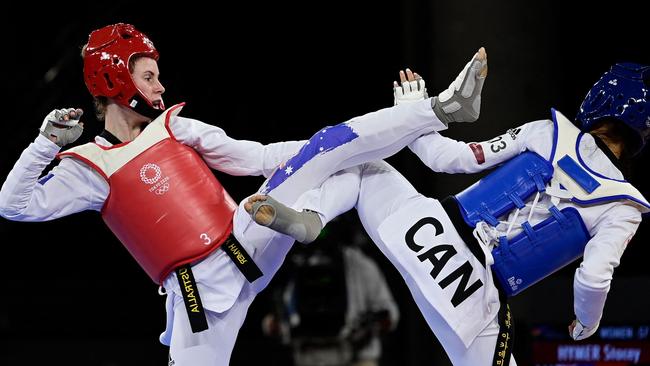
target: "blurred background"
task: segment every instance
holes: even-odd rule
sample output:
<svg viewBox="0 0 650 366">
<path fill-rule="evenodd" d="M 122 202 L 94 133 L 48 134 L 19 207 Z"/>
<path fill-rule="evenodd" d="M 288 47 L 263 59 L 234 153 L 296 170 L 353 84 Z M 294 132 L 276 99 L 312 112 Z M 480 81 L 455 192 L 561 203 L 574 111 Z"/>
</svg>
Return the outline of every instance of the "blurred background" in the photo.
<svg viewBox="0 0 650 366">
<path fill-rule="evenodd" d="M 487 48 L 490 72 L 483 94 L 482 116 L 476 124 L 452 126 L 445 135 L 466 141 L 485 141 L 525 122 L 550 118 L 551 106 L 572 118 L 590 87 L 613 62 L 628 61 L 649 64 L 648 9 L 644 2 L 610 2 L 600 5 L 562 1 L 515 2 L 406 0 L 379 2 L 304 2 L 291 5 L 280 2 L 192 4 L 93 2 L 71 6 L 59 2 L 40 5 L 11 3 L 3 6 L 0 25 L 2 32 L 3 139 L 0 145 L 0 182 L 4 179 L 24 148 L 36 137 L 43 118 L 53 108 L 77 106 L 90 113 L 93 104 L 83 82 L 80 50 L 91 30 L 117 22 L 131 23 L 150 37 L 161 54 L 159 63 L 167 106 L 186 101 L 183 114 L 224 128 L 231 137 L 264 142 L 304 139 L 323 126 L 335 124 L 361 114 L 392 105 L 392 82 L 405 66 L 424 76 L 431 96 L 446 88 L 480 45 Z M 157 341 L 164 326 L 164 298 L 157 295 L 157 289 L 104 225 L 98 213 L 88 212 L 45 223 L 18 223 L 0 220 L 1 256 L 4 270 L 0 280 L 0 365 L 166 365 L 167 349 Z M 571 342 L 565 328 L 573 318 L 572 277 L 577 262 L 511 300 L 516 327 L 515 352 L 519 365 L 605 365 L 650 364 L 650 270 L 648 266 L 650 233 L 646 221 L 630 243 L 615 274 L 599 335 L 582 342 Z M 351 244 L 378 266 L 399 310 L 399 320 L 377 333 L 383 346 L 379 365 L 449 365 L 447 358 L 423 320 L 399 274 L 366 238 L 352 213 L 339 226 L 343 233 L 320 239 L 318 246 Z M 270 314 L 285 311 L 277 300 L 297 268 L 288 264 L 253 304 L 240 334 L 232 358 L 231 365 L 293 365 L 291 342 L 263 331 Z M 438 198 L 460 191 L 479 177 L 433 174 L 408 150 L 387 159 L 423 194 Z M 237 202 L 257 190 L 261 177 L 233 177 L 214 172 Z M 630 179 L 646 196 L 650 196 L 650 184 L 644 178 L 649 153 L 637 157 Z M 87 142 L 103 128 L 86 112 L 86 131 L 78 142 Z M 376 312 L 375 325 L 382 324 L 388 313 Z M 297 245 L 291 258 L 308 249 Z"/>
</svg>

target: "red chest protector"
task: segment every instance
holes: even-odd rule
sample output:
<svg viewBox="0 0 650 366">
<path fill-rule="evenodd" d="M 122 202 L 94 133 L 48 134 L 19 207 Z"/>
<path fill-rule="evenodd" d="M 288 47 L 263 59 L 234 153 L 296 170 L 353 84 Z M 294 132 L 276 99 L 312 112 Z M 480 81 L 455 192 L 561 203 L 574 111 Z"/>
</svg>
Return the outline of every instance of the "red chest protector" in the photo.
<svg viewBox="0 0 650 366">
<path fill-rule="evenodd" d="M 203 258 L 220 246 L 231 233 L 233 213 L 237 206 L 195 150 L 176 141 L 169 129 L 169 119 L 179 113 L 182 105 L 176 105 L 169 109 L 154 121 L 133 141 L 108 148 L 91 143 L 74 148 L 59 155 L 63 158 L 69 157 L 81 160 L 100 173 L 108 181 L 110 192 L 101 211 L 102 218 L 139 264 L 156 283 L 161 284 L 169 273 L 177 267 Z"/>
</svg>

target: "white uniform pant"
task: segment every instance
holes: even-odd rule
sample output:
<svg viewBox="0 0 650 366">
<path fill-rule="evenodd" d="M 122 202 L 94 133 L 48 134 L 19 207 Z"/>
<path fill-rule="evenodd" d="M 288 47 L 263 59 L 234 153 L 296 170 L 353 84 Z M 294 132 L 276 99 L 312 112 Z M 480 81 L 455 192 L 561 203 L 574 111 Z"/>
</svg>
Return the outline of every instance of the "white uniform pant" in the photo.
<svg viewBox="0 0 650 366">
<path fill-rule="evenodd" d="M 423 196 L 398 172 L 383 160 L 358 166 L 339 172 L 323 183 L 321 187 L 308 193 L 309 198 L 303 207 L 319 212 L 328 221 L 353 207 L 357 209 L 361 222 L 373 241 L 395 266 L 403 277 L 425 319 L 445 350 L 454 365 L 487 366 L 492 364 L 499 329 L 498 322 L 498 304 L 493 304 L 499 298 L 491 278 L 483 278 L 483 287 L 469 296 L 467 301 L 472 301 L 466 313 L 459 314 L 455 313 L 462 305 L 455 308 L 446 304 L 445 296 L 451 297 L 458 282 L 454 281 L 444 289 L 440 288 L 440 282 L 450 264 L 433 280 L 430 273 L 432 266 L 425 261 L 414 259 L 418 257 L 408 249 L 397 251 L 389 245 L 395 245 L 396 241 L 387 242 L 380 232 L 380 228 L 389 232 L 393 229 L 385 227 L 387 218 L 407 215 L 402 209 L 406 206 L 417 207 L 417 203 L 439 207 L 434 217 L 438 217 L 445 227 L 445 234 L 440 236 L 443 243 L 452 243 L 458 251 L 454 256 L 456 263 L 471 262 L 477 272 L 484 270 L 465 246 L 439 203 Z M 485 298 L 491 299 L 491 312 L 477 310 L 485 308 Z M 423 293 L 433 289 L 440 291 L 432 296 L 427 296 Z M 465 343 L 460 337 L 458 331 L 464 325 Z M 427 238 L 421 238 L 419 242 L 424 246 Z M 509 365 L 517 365 L 513 356 Z M 411 256 L 414 260 L 402 255 L 404 253 Z"/>
<path fill-rule="evenodd" d="M 293 207 L 302 205 L 308 191 L 316 188 L 331 175 L 339 170 L 369 161 L 385 158 L 397 152 L 421 135 L 447 128 L 434 114 L 430 105 L 430 99 L 419 102 L 385 109 L 352 119 L 346 123 L 358 137 L 338 143 L 335 135 L 323 129 L 310 139 L 311 145 L 324 142 L 322 153 L 308 153 L 304 148 L 298 155 L 306 155 L 301 166 L 295 169 L 289 166 L 279 169 L 274 176 L 282 181 L 269 189 L 268 183 L 272 181 L 272 176 L 260 189 L 284 204 Z M 251 284 L 244 283 L 239 296 L 230 309 L 219 313 L 206 311 L 210 329 L 199 333 L 192 333 L 182 299 L 177 294 L 171 295 L 168 301 L 168 321 L 173 323 L 170 346 L 170 356 L 176 366 L 227 365 L 240 327 L 244 320 L 248 308 L 257 293 L 265 288 L 282 263 L 294 240 L 255 223 L 243 209 L 244 199 L 235 213 L 233 233 L 265 275 Z M 197 279 L 202 288 L 210 289 L 229 284 L 210 283 L 210 279 Z M 209 309 L 211 305 L 204 302 L 204 307 Z M 170 311 L 173 315 L 173 320 L 169 319 Z"/>
<path fill-rule="evenodd" d="M 227 311 L 220 313 L 209 311 L 205 312 L 208 324 L 208 329 L 198 333 L 192 333 L 186 309 L 182 297 L 175 295 L 168 295 L 168 301 L 173 308 L 174 313 L 173 328 L 170 349 L 171 365 L 228 365 L 238 332 L 242 325 L 249 307 L 255 297 L 254 293 L 249 286 L 245 286 L 233 306 Z"/>
</svg>

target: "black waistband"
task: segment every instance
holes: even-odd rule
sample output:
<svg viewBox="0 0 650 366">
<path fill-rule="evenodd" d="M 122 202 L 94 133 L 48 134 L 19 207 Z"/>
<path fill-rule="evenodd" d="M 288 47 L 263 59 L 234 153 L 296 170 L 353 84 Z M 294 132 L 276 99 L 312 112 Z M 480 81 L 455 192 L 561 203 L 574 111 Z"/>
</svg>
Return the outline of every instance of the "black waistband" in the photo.
<svg viewBox="0 0 650 366">
<path fill-rule="evenodd" d="M 190 264 L 186 264 L 175 269 L 179 284 L 193 334 L 208 329 L 208 325 L 198 288 L 194 278 Z M 261 271 L 249 255 L 237 240 L 232 232 L 221 246 L 233 262 L 250 283 L 263 275 Z"/>
<path fill-rule="evenodd" d="M 462 239 L 468 247 L 472 253 L 480 262 L 485 268 L 486 264 L 486 260 L 484 252 L 479 246 L 479 244 L 473 234 L 473 230 L 468 226 L 463 218 L 457 200 L 452 196 L 448 196 L 440 201 L 443 208 Z"/>
<path fill-rule="evenodd" d="M 514 320 L 510 311 L 509 305 L 506 301 L 502 301 L 498 315 L 499 331 L 492 363 L 493 366 L 508 366 L 510 363 L 510 359 L 512 355 L 514 340 Z"/>
<path fill-rule="evenodd" d="M 186 264 L 175 269 L 180 288 L 190 323 L 191 327 L 193 333 L 197 333 L 208 329 L 208 325 L 205 313 L 194 277 L 191 268 L 191 264 Z"/>
<path fill-rule="evenodd" d="M 249 282 L 253 282 L 264 274 L 262 272 L 244 248 L 238 241 L 233 234 L 230 234 L 224 243 L 222 243 L 220 247 L 224 250 L 233 262 Z"/>
</svg>

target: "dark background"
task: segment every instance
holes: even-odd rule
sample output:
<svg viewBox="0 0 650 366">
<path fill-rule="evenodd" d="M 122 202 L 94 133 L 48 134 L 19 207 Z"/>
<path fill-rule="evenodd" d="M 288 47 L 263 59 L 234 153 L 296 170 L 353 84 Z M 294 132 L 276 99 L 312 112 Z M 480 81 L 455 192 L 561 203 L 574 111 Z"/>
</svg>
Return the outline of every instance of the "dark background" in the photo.
<svg viewBox="0 0 650 366">
<path fill-rule="evenodd" d="M 133 4 L 111 2 L 87 5 L 5 5 L 0 16 L 2 35 L 3 142 L 0 146 L 0 182 L 4 179 L 21 152 L 36 136 L 43 117 L 53 108 L 75 106 L 92 111 L 91 99 L 83 84 L 80 48 L 91 30 L 116 22 L 132 23 L 151 38 L 162 55 L 159 62 L 167 106 L 187 101 L 183 114 L 222 127 L 234 138 L 271 142 L 306 138 L 318 129 L 392 104 L 392 82 L 401 68 L 410 67 L 425 77 L 431 95 L 445 89 L 478 47 L 487 47 L 490 72 L 483 94 L 482 118 L 473 125 L 453 125 L 446 135 L 466 141 L 482 141 L 528 121 L 550 118 L 549 108 L 553 106 L 572 118 L 589 88 L 614 61 L 632 61 L 649 64 L 648 13 L 642 2 L 610 2 L 602 6 L 569 2 L 495 2 L 406 0 L 362 3 L 307 2 L 291 5 L 273 2 L 262 5 L 246 2 L 196 5 L 189 2 Z M 156 341 L 164 326 L 164 302 L 153 285 L 103 224 L 97 212 L 88 212 L 46 223 L 18 223 L 0 220 L 3 272 L 0 281 L 0 365 L 73 364 L 96 365 L 165 365 L 166 349 Z M 399 328 L 386 338 L 384 365 L 449 364 L 423 320 L 398 274 L 372 245 L 364 248 L 383 268 L 403 314 Z M 645 222 L 625 253 L 617 270 L 603 318 L 605 324 L 650 324 L 648 226 Z M 566 325 L 572 320 L 572 276 L 575 263 L 511 301 L 519 334 L 515 344 L 519 365 L 527 365 L 530 346 L 528 331 L 534 323 Z M 280 349 L 260 334 L 260 319 L 267 310 L 268 290 L 253 303 L 232 357 L 232 365 L 281 364 Z M 389 159 L 422 193 L 441 198 L 465 187 L 478 177 L 434 174 L 406 150 Z M 255 191 L 263 179 L 259 177 L 232 177 L 216 173 L 236 201 Z M 650 185 L 642 179 L 648 158 L 640 156 L 630 179 L 647 196 Z M 88 141 L 102 129 L 87 112 L 86 130 L 79 142 Z"/>
</svg>

